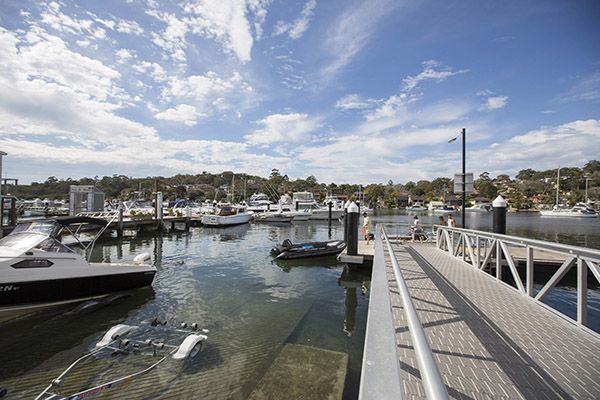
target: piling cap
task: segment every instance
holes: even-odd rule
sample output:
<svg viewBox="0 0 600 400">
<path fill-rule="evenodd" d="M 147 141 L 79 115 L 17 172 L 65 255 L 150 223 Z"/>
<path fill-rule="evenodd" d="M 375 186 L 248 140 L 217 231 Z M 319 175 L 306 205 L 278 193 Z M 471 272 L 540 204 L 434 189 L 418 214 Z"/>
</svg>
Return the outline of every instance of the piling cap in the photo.
<svg viewBox="0 0 600 400">
<path fill-rule="evenodd" d="M 499 196 L 493 201 L 492 205 L 494 208 L 498 208 L 502 207 L 506 208 L 507 206 L 507 204 L 503 197 L 501 195 L 497 195 Z"/>
<path fill-rule="evenodd" d="M 357 205 L 353 202 L 351 202 L 347 209 L 348 209 L 348 213 L 358 213 L 359 211 L 359 209 Z"/>
</svg>

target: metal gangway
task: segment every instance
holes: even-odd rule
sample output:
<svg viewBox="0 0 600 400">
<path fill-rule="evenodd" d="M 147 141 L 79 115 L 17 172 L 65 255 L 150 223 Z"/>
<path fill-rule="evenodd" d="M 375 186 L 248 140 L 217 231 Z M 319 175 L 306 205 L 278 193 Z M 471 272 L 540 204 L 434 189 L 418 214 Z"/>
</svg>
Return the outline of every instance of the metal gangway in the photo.
<svg viewBox="0 0 600 400">
<path fill-rule="evenodd" d="M 589 305 L 588 272 L 600 281 L 598 270 L 600 251 L 484 232 L 438 226 L 434 228 L 435 243 L 398 243 L 389 239 L 382 225 L 377 227 L 368 319 L 359 399 L 443 398 L 600 398 L 600 383 L 597 378 L 600 370 L 600 335 L 587 327 Z M 570 269 L 577 267 L 577 315 L 566 315 L 542 303 Z M 554 265 L 556 270 L 546 283 L 534 282 L 536 266 L 540 262 L 547 266 Z"/>
</svg>

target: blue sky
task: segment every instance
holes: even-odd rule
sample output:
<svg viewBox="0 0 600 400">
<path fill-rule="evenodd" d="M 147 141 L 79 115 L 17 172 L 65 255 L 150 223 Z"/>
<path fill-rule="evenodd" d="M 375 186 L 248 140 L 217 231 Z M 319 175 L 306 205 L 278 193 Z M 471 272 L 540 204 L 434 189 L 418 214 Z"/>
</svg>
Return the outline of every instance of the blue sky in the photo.
<svg viewBox="0 0 600 400">
<path fill-rule="evenodd" d="M 461 168 L 461 141 L 446 142 L 467 128 L 467 170 L 477 176 L 481 173 L 514 175 L 523 168 L 542 170 L 565 166 L 581 166 L 600 156 L 600 3 L 595 0 L 462 1 L 206 0 L 162 1 L 158 0 L 48 1 L 0 0 L 0 150 L 6 152 L 3 175 L 24 182 L 43 181 L 49 176 L 78 178 L 122 174 L 135 177 L 229 171 L 267 176 L 274 167 L 292 179 L 313 176 L 323 183 L 400 183 L 451 176 Z"/>
</svg>

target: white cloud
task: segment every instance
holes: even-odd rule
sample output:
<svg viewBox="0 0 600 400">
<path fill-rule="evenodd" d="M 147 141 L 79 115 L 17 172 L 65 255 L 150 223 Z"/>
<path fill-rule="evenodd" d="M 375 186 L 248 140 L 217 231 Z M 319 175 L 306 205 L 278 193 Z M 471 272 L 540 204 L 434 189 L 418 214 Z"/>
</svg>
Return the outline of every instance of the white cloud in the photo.
<svg viewBox="0 0 600 400">
<path fill-rule="evenodd" d="M 422 82 L 428 80 L 434 80 L 441 83 L 449 77 L 469 72 L 469 69 L 464 69 L 454 72 L 450 70 L 451 69 L 434 60 L 430 60 L 422 63 L 424 70 L 416 76 L 409 76 L 403 79 L 404 86 L 402 91 L 410 92 Z"/>
<path fill-rule="evenodd" d="M 304 33 L 308 28 L 310 20 L 313 14 L 313 11 L 317 4 L 316 0 L 309 0 L 304 6 L 299 16 L 290 23 L 286 23 L 282 20 L 278 20 L 274 28 L 274 35 L 276 36 L 285 34 L 287 33 L 290 39 L 298 39 L 302 37 Z"/>
<path fill-rule="evenodd" d="M 197 118 L 206 116 L 203 114 L 198 112 L 195 107 L 185 104 L 181 104 L 176 107 L 168 109 L 166 111 L 155 114 L 155 118 L 163 120 L 167 120 L 171 121 L 182 122 L 188 126 L 192 126 L 197 124 Z"/>
<path fill-rule="evenodd" d="M 251 60 L 251 51 L 254 41 L 251 28 L 253 25 L 259 37 L 261 33 L 261 27 L 266 15 L 266 7 L 270 2 L 266 0 L 207 0 L 199 2 L 185 2 L 184 9 L 188 15 L 186 19 L 192 32 L 207 38 L 216 39 L 223 47 L 226 52 L 234 54 L 243 64 Z M 249 16 L 248 11 L 254 14 Z M 252 19 L 252 24 L 249 19 Z"/>
<path fill-rule="evenodd" d="M 360 110 L 369 109 L 380 103 L 380 101 L 375 99 L 363 99 L 360 95 L 356 94 L 351 94 L 345 96 L 337 101 L 335 105 L 336 108 L 341 109 L 345 111 L 357 109 Z"/>
<path fill-rule="evenodd" d="M 390 0 L 372 0 L 363 2 L 357 5 L 356 2 L 342 3 L 347 6 L 346 10 L 340 13 L 340 17 L 332 23 L 325 40 L 324 45 L 326 52 L 331 55 L 331 60 L 321 72 L 322 77 L 326 80 L 335 78 L 339 70 L 343 68 L 366 46 L 381 20 L 388 15 L 390 15 L 392 10 L 405 2 Z"/>
<path fill-rule="evenodd" d="M 235 110 L 234 114 L 251 106 L 254 93 L 253 89 L 242 77 L 239 73 L 234 73 L 227 77 L 223 77 L 215 72 L 210 71 L 203 75 L 196 75 L 180 78 L 173 76 L 168 77 L 168 85 L 163 87 L 160 98 L 163 103 L 167 104 L 171 102 L 180 103 L 184 102 L 194 106 L 198 112 L 198 116 L 202 115 L 205 116 L 210 115 L 217 111 Z"/>
<path fill-rule="evenodd" d="M 189 31 L 188 22 L 178 19 L 176 15 L 167 12 L 163 12 L 156 10 L 149 10 L 145 12 L 163 22 L 168 26 L 160 33 L 154 32 L 151 33 L 154 44 L 162 48 L 174 61 L 185 62 L 186 58 L 185 50 L 187 46 L 185 38 L 186 33 Z"/>
<path fill-rule="evenodd" d="M 596 71 L 577 80 L 573 86 L 564 94 L 561 96 L 560 101 L 564 102 L 577 101 L 581 101 L 600 102 L 600 71 Z"/>
<path fill-rule="evenodd" d="M 546 126 L 511 138 L 506 141 L 490 145 L 488 149 L 480 149 L 469 154 L 469 163 L 474 169 L 487 170 L 491 175 L 503 173 L 513 175 L 522 169 L 529 168 L 533 165 L 540 170 L 555 168 L 559 165 L 572 166 L 581 166 L 593 159 L 597 159 L 597 150 L 600 146 L 600 120 L 580 120 L 556 126 Z"/>
<path fill-rule="evenodd" d="M 313 133 L 320 128 L 320 124 L 318 120 L 309 118 L 307 114 L 292 113 L 284 115 L 280 114 L 271 115 L 255 123 L 263 126 L 263 128 L 254 131 L 254 133 L 244 136 L 248 144 L 253 145 L 266 145 L 278 142 L 291 142 L 295 143 L 310 140 Z"/>
<path fill-rule="evenodd" d="M 478 109 L 481 111 L 488 111 L 488 112 L 496 110 L 502 108 L 507 104 L 508 100 L 508 96 L 496 96 L 494 97 L 490 97 L 486 99 L 485 103 L 481 105 L 482 106 Z"/>
</svg>

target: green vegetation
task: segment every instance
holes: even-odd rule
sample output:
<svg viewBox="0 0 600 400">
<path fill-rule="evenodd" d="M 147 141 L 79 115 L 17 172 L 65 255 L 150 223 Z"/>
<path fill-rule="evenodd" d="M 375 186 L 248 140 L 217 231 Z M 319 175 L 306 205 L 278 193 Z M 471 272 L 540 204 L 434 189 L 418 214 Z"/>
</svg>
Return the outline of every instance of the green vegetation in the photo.
<svg viewBox="0 0 600 400">
<path fill-rule="evenodd" d="M 159 190 L 165 192 L 165 198 L 185 197 L 194 200 L 212 199 L 220 200 L 225 199 L 234 183 L 233 191 L 236 201 L 243 200 L 255 192 L 267 193 L 274 201 L 282 194 L 300 191 L 312 191 L 317 199 L 323 199 L 327 193 L 344 196 L 354 201 L 360 191 L 364 194 L 366 202 L 372 205 L 382 205 L 392 208 L 398 206 L 404 196 L 420 197 L 427 201 L 454 198 L 452 179 L 440 177 L 430 182 L 425 180 L 403 184 L 394 184 L 391 179 L 387 184 L 371 184 L 365 187 L 358 185 L 329 183 L 319 183 L 314 176 L 291 181 L 287 175 L 281 175 L 278 169 L 273 169 L 268 178 L 235 173 L 228 171 L 217 174 L 204 173 L 193 175 L 176 175 L 168 178 L 160 177 L 133 178 L 122 175 L 88 178 L 77 180 L 50 177 L 43 183 L 36 182 L 16 188 L 12 185 L 8 185 L 8 192 L 24 199 L 44 198 L 67 199 L 70 185 L 94 185 L 104 192 L 109 199 L 117 198 L 123 200 L 138 198 L 150 198 L 158 182 Z M 474 183 L 475 193 L 468 198 L 481 197 L 492 199 L 501 194 L 513 208 L 522 209 L 532 208 L 540 204 L 549 205 L 555 203 L 556 180 L 557 176 L 556 169 L 543 171 L 528 169 L 518 172 L 514 180 L 503 174 L 491 179 L 488 172 L 481 173 Z M 585 200 L 585 190 L 587 181 L 589 200 L 597 200 L 600 196 L 600 161 L 591 160 L 583 168 L 573 167 L 561 167 L 561 201 L 570 205 Z"/>
</svg>

